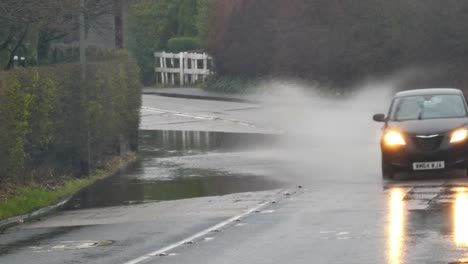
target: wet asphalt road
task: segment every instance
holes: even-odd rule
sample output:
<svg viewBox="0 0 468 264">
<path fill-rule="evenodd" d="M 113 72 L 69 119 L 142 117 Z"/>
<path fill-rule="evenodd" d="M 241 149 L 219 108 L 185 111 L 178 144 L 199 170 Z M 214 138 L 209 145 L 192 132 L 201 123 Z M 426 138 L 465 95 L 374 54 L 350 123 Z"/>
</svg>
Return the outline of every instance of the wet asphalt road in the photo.
<svg viewBox="0 0 468 264">
<path fill-rule="evenodd" d="M 345 101 L 321 100 L 305 100 L 300 96 L 259 105 L 240 103 L 179 99 L 145 95 L 141 129 L 164 131 L 142 133 L 145 142 L 140 165 L 78 196 L 67 210 L 37 222 L 18 226 L 0 235 L 0 263 L 285 263 L 461 263 L 468 260 L 468 181 L 461 172 L 434 174 L 400 175 L 396 181 L 386 182 L 380 178 L 378 141 L 379 125 L 371 122 L 371 113 L 386 111 L 386 95 L 370 93 Z M 230 133 L 183 133 L 174 131 L 214 131 Z M 271 138 L 262 133 L 283 134 Z M 212 228 L 228 219 L 232 219 L 220 227 Z M 178 241 L 191 242 L 178 245 Z"/>
</svg>

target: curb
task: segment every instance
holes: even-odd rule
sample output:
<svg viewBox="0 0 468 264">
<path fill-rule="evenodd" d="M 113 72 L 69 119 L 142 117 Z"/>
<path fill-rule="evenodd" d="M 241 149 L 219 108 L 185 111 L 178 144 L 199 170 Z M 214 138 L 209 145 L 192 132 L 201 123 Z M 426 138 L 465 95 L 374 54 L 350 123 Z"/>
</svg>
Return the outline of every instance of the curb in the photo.
<svg viewBox="0 0 468 264">
<path fill-rule="evenodd" d="M 5 219 L 0 221 L 0 234 L 2 234 L 8 229 L 12 227 L 20 225 L 24 223 L 33 221 L 53 214 L 61 210 L 77 193 L 90 186 L 87 186 L 62 199 L 54 205 L 47 206 L 33 211 L 29 213 Z M 136 161 L 136 159 L 130 161 L 126 164 L 113 173 L 111 173 L 105 177 L 96 181 L 95 183 L 109 177 L 111 177 L 133 165 Z"/>
<path fill-rule="evenodd" d="M 257 100 L 245 99 L 230 97 L 215 96 L 195 95 L 181 94 L 175 93 L 157 92 L 147 91 L 143 91 L 142 94 L 151 95 L 155 95 L 167 97 L 180 98 L 191 99 L 206 100 L 221 101 L 232 102 L 249 103 L 256 104 L 260 104 L 261 102 Z"/>
<path fill-rule="evenodd" d="M 61 200 L 56 204 L 39 209 L 30 213 L 18 216 L 13 217 L 0 221 L 0 234 L 4 233 L 6 229 L 28 222 L 50 215 L 58 211 L 63 208 L 65 204 L 71 200 L 74 194 Z"/>
</svg>

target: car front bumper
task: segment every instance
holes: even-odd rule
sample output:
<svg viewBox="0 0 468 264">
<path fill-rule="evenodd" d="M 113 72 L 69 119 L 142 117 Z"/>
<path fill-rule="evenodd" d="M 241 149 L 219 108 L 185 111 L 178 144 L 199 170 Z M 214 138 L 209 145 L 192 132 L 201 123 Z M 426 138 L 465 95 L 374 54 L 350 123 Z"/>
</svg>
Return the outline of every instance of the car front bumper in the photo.
<svg viewBox="0 0 468 264">
<path fill-rule="evenodd" d="M 386 164 L 391 165 L 394 169 L 404 171 L 413 171 L 413 164 L 423 162 L 433 162 L 444 161 L 445 165 L 445 169 L 456 168 L 460 168 L 462 169 L 467 168 L 468 160 L 468 143 L 463 143 L 458 145 L 441 147 L 433 151 L 423 151 L 410 146 L 405 146 L 397 148 L 389 148 L 383 145 L 382 146 L 382 156 L 383 160 Z"/>
</svg>

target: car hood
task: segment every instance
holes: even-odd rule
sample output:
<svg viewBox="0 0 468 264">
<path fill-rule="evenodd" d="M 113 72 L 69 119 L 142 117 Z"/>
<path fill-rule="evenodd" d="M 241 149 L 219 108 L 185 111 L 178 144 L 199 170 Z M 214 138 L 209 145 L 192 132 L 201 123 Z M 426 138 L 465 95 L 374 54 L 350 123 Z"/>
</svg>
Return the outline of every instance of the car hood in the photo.
<svg viewBox="0 0 468 264">
<path fill-rule="evenodd" d="M 449 118 L 445 119 L 429 119 L 421 120 L 395 121 L 389 121 L 386 128 L 391 128 L 399 130 L 405 133 L 412 134 L 419 134 L 424 135 L 444 133 L 448 132 L 461 127 L 468 124 L 468 118 Z"/>
</svg>

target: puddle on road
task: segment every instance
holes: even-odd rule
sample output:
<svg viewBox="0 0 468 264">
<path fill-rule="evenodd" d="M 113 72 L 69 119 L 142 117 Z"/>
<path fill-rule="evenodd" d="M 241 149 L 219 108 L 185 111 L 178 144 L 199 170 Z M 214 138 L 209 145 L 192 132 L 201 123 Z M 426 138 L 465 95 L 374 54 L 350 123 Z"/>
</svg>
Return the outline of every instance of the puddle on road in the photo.
<svg viewBox="0 0 468 264">
<path fill-rule="evenodd" d="M 193 131 L 154 131 L 144 130 L 140 132 L 140 152 L 142 156 L 158 157 L 184 155 L 192 155 L 215 151 L 220 152 L 226 152 L 240 150 L 247 150 L 252 148 L 270 146 L 279 140 L 280 135 L 264 134 L 234 133 L 213 132 Z"/>
<path fill-rule="evenodd" d="M 180 175 L 170 180 L 147 180 L 140 178 L 133 177 L 130 170 L 128 175 L 124 173 L 99 182 L 91 187 L 84 190 L 78 194 L 70 201 L 66 207 L 68 210 L 108 206 L 137 204 L 145 202 L 182 199 L 199 197 L 223 195 L 242 192 L 259 191 L 281 188 L 284 184 L 279 182 L 270 180 L 266 177 L 252 176 L 239 176 L 220 171 L 202 170 L 178 169 L 177 172 Z"/>
<path fill-rule="evenodd" d="M 286 184 L 265 177 L 242 174 L 219 170 L 184 168 L 177 164 L 168 163 L 167 158 L 191 155 L 199 155 L 214 152 L 220 153 L 248 149 L 252 147 L 267 146 L 276 140 L 277 136 L 271 135 L 245 134 L 205 132 L 161 131 L 141 131 L 140 138 L 140 159 L 135 165 L 123 172 L 99 182 L 77 194 L 66 206 L 66 210 L 111 206 L 128 205 L 149 202 L 231 194 L 235 193 L 270 190 L 282 187 Z M 159 163 L 158 159 L 165 159 L 167 160 Z"/>
</svg>

